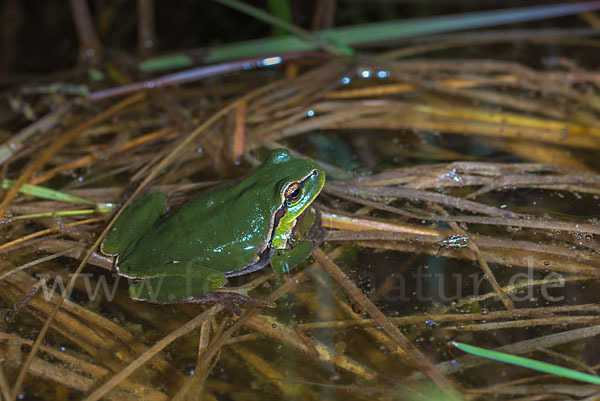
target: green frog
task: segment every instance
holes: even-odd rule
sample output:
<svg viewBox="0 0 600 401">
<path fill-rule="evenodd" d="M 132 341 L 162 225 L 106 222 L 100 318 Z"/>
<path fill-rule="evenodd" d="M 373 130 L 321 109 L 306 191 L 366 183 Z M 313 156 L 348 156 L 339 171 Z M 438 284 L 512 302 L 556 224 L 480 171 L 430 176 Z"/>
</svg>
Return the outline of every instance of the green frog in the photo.
<svg viewBox="0 0 600 401">
<path fill-rule="evenodd" d="M 195 303 L 216 302 L 225 297 L 237 303 L 245 303 L 246 296 L 219 291 L 226 283 L 228 277 L 243 275 L 261 269 L 270 263 L 274 271 L 281 273 L 288 271 L 308 257 L 324 236 L 319 214 L 310 206 L 323 187 L 326 178 L 323 169 L 314 161 L 293 157 L 285 149 L 277 149 L 270 152 L 265 162 L 253 173 L 237 183 L 218 188 L 181 206 L 177 211 L 164 214 L 167 195 L 153 191 L 136 201 L 122 213 L 101 245 L 101 250 L 104 254 L 116 256 L 116 266 L 120 275 L 138 281 L 128 289 L 132 299 L 161 303 L 191 302 Z"/>
</svg>

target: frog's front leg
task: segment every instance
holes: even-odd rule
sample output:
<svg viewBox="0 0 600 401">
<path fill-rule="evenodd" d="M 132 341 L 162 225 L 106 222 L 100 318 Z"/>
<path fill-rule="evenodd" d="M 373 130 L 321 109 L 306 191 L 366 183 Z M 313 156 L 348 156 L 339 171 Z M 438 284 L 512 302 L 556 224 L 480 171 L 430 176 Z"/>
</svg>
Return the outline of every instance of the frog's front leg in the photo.
<svg viewBox="0 0 600 401">
<path fill-rule="evenodd" d="M 271 260 L 271 266 L 274 271 L 279 274 L 288 272 L 307 258 L 313 252 L 313 244 L 308 241 L 303 241 L 293 248 L 288 250 L 276 250 Z"/>
<path fill-rule="evenodd" d="M 314 210 L 309 210 L 303 217 L 299 223 L 297 228 L 296 235 L 302 239 L 292 238 L 293 247 L 290 249 L 276 250 L 271 260 L 271 267 L 277 273 L 289 272 L 293 268 L 305 260 L 313 251 L 317 247 L 323 242 L 326 233 L 322 225 L 320 212 Z"/>
</svg>

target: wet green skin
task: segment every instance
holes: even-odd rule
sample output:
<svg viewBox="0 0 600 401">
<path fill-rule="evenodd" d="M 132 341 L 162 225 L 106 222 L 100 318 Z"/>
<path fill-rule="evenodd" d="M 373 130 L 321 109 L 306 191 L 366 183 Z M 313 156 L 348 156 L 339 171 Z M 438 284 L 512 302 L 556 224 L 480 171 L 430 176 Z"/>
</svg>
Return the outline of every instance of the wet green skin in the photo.
<svg viewBox="0 0 600 401">
<path fill-rule="evenodd" d="M 118 256 L 117 269 L 122 276 L 143 280 L 129 287 L 133 299 L 156 302 L 198 302 L 206 293 L 223 286 L 228 277 L 248 273 L 261 268 L 271 261 L 275 271 L 286 271 L 309 256 L 313 248 L 308 241 L 297 239 L 291 241 L 298 218 L 302 215 L 302 221 L 313 221 L 313 215 L 308 208 L 324 186 L 325 174 L 319 165 L 312 161 L 292 157 L 285 149 L 272 150 L 262 166 L 249 176 L 236 184 L 220 188 L 187 203 L 173 213 L 162 217 L 167 195 L 152 192 L 135 202 L 122 213 L 101 246 L 102 253 Z M 298 183 L 302 187 L 292 193 L 289 187 Z M 307 223 L 297 226 L 307 232 Z M 290 248 L 292 241 L 297 246 Z"/>
</svg>

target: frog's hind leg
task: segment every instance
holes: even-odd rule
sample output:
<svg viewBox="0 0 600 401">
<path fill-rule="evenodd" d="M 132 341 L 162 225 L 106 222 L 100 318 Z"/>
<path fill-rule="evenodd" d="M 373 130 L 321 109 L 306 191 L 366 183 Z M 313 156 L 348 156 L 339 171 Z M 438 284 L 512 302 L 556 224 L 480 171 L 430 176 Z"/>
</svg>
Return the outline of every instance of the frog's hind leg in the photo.
<svg viewBox="0 0 600 401">
<path fill-rule="evenodd" d="M 172 264 L 168 274 L 145 278 L 129 287 L 129 295 L 133 299 L 157 303 L 196 303 L 221 304 L 239 316 L 241 311 L 237 304 L 256 306 L 274 307 L 272 303 L 254 299 L 245 295 L 245 290 L 240 291 L 244 294 L 236 292 L 214 291 L 221 288 L 227 283 L 227 278 L 223 272 L 189 263 Z"/>
<path fill-rule="evenodd" d="M 127 247 L 130 244 L 151 228 L 154 223 L 158 220 L 165 206 L 167 195 L 157 192 L 152 192 L 137 200 L 124 210 L 111 229 L 104 240 L 101 246 L 101 250 L 104 254 L 111 255 L 121 254 Z"/>
<path fill-rule="evenodd" d="M 194 302 L 194 298 L 199 298 L 203 296 L 207 293 L 225 285 L 228 280 L 223 273 L 213 269 L 205 268 L 193 272 L 173 271 L 168 274 L 145 278 L 129 287 L 129 294 L 132 299 L 158 303 L 179 303 Z"/>
</svg>

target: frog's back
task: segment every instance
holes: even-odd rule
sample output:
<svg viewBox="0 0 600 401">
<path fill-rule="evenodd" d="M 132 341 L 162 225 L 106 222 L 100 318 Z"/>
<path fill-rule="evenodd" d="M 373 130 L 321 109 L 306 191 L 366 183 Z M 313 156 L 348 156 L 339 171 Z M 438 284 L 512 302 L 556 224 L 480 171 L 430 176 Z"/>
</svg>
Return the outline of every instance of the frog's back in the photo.
<svg viewBox="0 0 600 401">
<path fill-rule="evenodd" d="M 237 270 L 256 262 L 257 254 L 264 249 L 271 223 L 270 217 L 275 211 L 269 201 L 270 194 L 261 193 L 261 187 L 247 179 L 233 186 L 221 188 L 187 203 L 173 213 L 163 217 L 134 244 L 125 251 L 119 263 L 120 272 L 134 276 L 150 276 L 164 271 L 166 264 L 191 262 L 198 266 L 207 267 L 225 272 Z"/>
<path fill-rule="evenodd" d="M 191 201 L 170 215 L 160 218 L 142 235 L 129 242 L 124 252 L 120 253 L 118 265 L 121 273 L 135 277 L 147 277 L 155 275 L 163 275 L 170 264 L 187 263 L 193 267 L 205 267 L 224 272 L 232 272 L 258 262 L 259 257 L 276 235 L 279 242 L 276 247 L 285 246 L 289 232 L 293 227 L 295 220 L 319 192 L 324 183 L 324 175 L 317 164 L 309 160 L 294 158 L 285 149 L 272 150 L 267 159 L 259 169 L 235 185 L 220 188 L 204 196 Z M 304 193 L 299 189 L 309 187 L 313 191 L 306 191 L 303 203 L 299 203 L 300 198 L 294 203 L 287 204 L 287 196 Z M 295 190 L 288 195 L 284 194 L 292 183 L 296 183 Z M 276 218 L 276 211 L 281 209 L 285 212 Z"/>
</svg>

